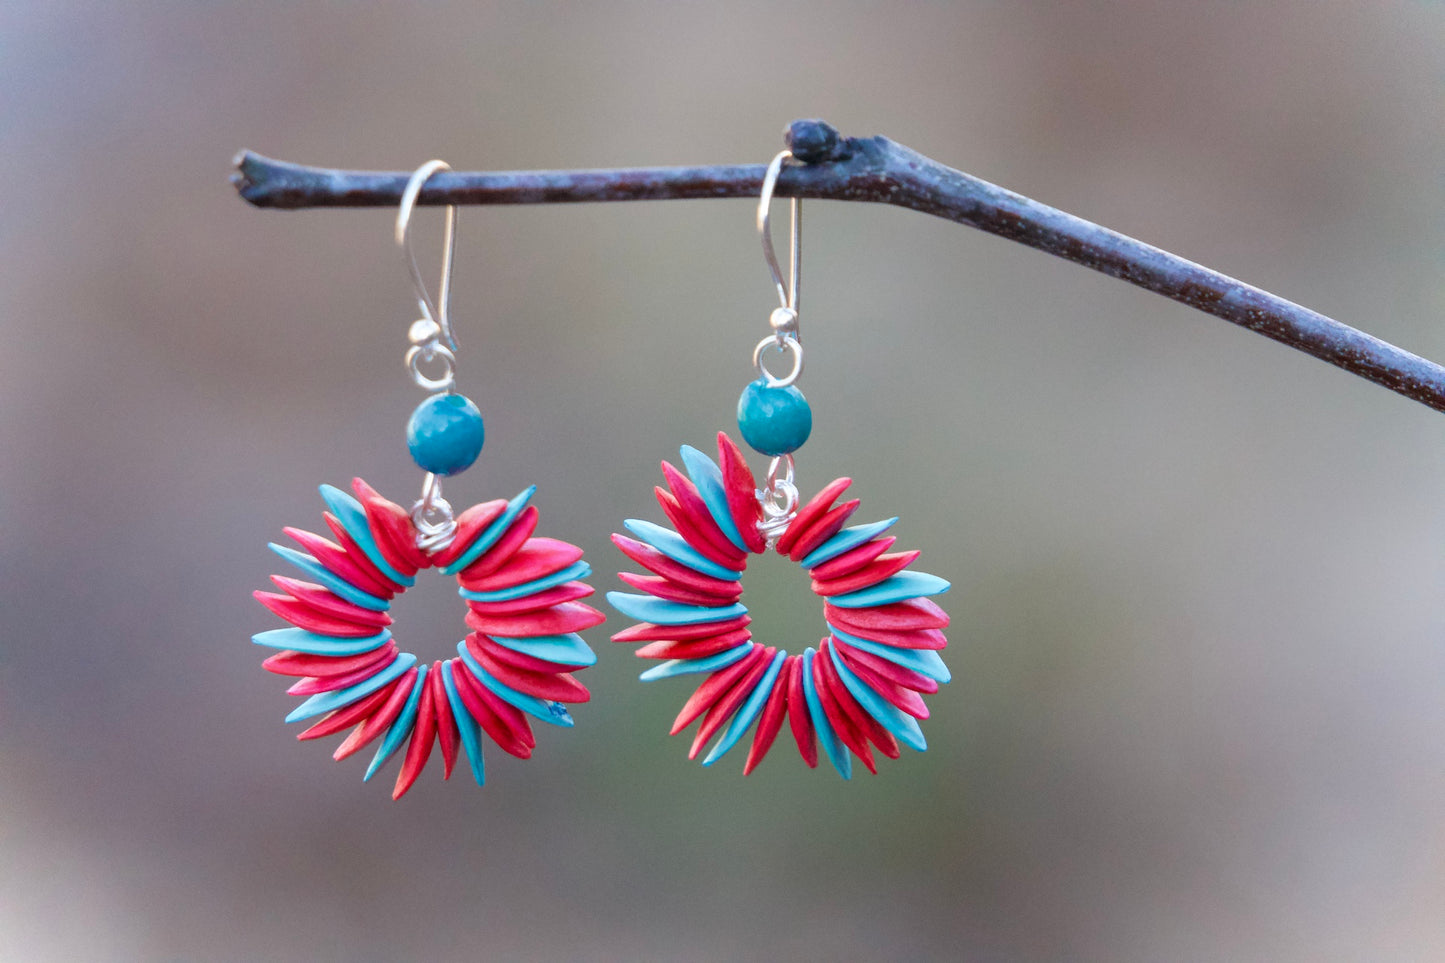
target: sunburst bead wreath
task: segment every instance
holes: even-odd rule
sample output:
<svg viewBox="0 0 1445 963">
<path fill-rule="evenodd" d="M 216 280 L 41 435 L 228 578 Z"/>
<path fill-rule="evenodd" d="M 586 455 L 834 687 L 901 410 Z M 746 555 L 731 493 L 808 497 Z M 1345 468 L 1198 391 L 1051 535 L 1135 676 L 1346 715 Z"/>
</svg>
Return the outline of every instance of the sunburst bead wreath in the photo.
<svg viewBox="0 0 1445 963">
<path fill-rule="evenodd" d="M 897 759 L 901 744 L 922 752 L 927 746 L 918 722 L 929 714 L 922 698 L 951 677 L 937 651 L 945 647 L 948 616 L 930 597 L 946 591 L 950 583 L 935 576 L 907 570 L 918 551 L 890 553 L 895 537 L 884 534 L 898 519 L 844 528 L 860 501 L 836 502 L 851 482 L 845 477 L 832 482 L 799 509 L 774 549 L 809 572 L 829 633 L 818 646 L 793 655 L 752 640 L 740 579 L 750 556 L 767 552 L 768 542 L 758 529 L 762 514 L 753 476 L 735 442 L 719 432 L 717 463 L 690 446 L 680 449 L 687 476 L 665 461 L 660 466 L 669 489 L 655 488 L 656 498 L 673 528 L 631 518 L 623 524 L 634 537 L 613 534 L 613 543 L 651 575 L 620 573 L 622 581 L 646 594 L 608 593 L 608 602 L 639 623 L 613 636 L 615 642 L 646 642 L 636 655 L 665 661 L 641 674 L 643 682 L 695 673 L 706 676 L 674 720 L 673 735 L 701 718 L 688 756 L 695 759 L 709 739 L 721 734 L 702 761 L 710 766 L 736 745 L 756 722 L 744 774 L 760 764 L 786 720 L 805 764 L 816 767 L 819 745 L 843 778 L 851 778 L 851 752 L 876 774 L 873 749 Z"/>
<path fill-rule="evenodd" d="M 333 754 L 337 761 L 380 741 L 364 777 L 366 781 L 406 746 L 392 798 L 403 796 L 424 769 L 435 742 L 440 745 L 446 779 L 463 752 L 477 784 L 484 784 L 483 732 L 505 752 L 528 759 L 536 743 L 528 717 L 566 728 L 574 723 L 563 703 L 588 702 L 589 692 L 571 673 L 596 663 L 596 656 L 578 633 L 603 622 L 603 613 L 579 601 L 595 591 L 581 580 L 591 573 L 579 547 L 558 540 L 534 536 L 539 512 L 529 504 L 535 485 L 513 498 L 476 505 L 457 516 L 455 538 L 448 547 L 430 554 L 417 547 L 417 532 L 410 514 L 357 479 L 352 482 L 356 497 L 331 486 L 321 486 L 325 521 L 337 541 L 293 528 L 283 529 L 303 551 L 275 544 L 269 546 L 307 578 L 271 577 L 281 593 L 257 591 L 254 597 L 292 627 L 258 633 L 253 642 L 280 651 L 262 663 L 272 673 L 302 677 L 287 692 L 308 697 L 285 718 L 288 723 L 322 717 L 297 737 L 309 740 L 352 729 Z M 418 571 L 433 567 L 456 577 L 469 609 L 465 622 L 472 631 L 457 647 L 458 657 L 425 665 L 399 648 L 391 633 L 390 600 L 414 584 Z"/>
</svg>

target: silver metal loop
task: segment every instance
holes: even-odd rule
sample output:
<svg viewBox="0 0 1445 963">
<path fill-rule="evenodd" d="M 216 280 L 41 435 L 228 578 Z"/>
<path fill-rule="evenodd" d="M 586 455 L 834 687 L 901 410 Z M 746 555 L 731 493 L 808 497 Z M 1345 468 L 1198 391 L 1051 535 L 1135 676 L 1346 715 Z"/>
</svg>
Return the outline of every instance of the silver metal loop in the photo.
<svg viewBox="0 0 1445 963">
<path fill-rule="evenodd" d="M 412 174 L 403 193 L 395 227 L 395 242 L 403 248 L 406 260 L 417 294 L 419 306 L 425 319 L 436 322 L 451 349 L 456 350 L 457 344 L 450 321 L 450 304 L 456 233 L 457 211 L 455 205 L 447 205 L 445 213 L 443 260 L 438 302 L 434 302 L 426 288 L 411 242 L 410 221 L 419 193 L 427 181 L 437 172 L 452 170 L 443 160 L 431 160 L 421 166 Z"/>
<path fill-rule="evenodd" d="M 764 516 L 758 523 L 758 532 L 764 536 L 769 549 L 773 549 L 796 516 L 800 495 L 794 483 L 794 462 L 790 453 L 772 458 L 768 471 L 766 487 L 755 492 Z"/>
<path fill-rule="evenodd" d="M 762 185 L 757 213 L 757 226 L 762 244 L 764 256 L 783 307 L 798 311 L 801 255 L 801 198 L 791 198 L 790 257 L 789 283 L 785 284 L 781 269 L 772 243 L 770 225 L 770 208 L 777 180 L 786 161 L 793 159 L 792 153 L 785 149 L 775 156 L 767 167 Z"/>
<path fill-rule="evenodd" d="M 419 387 L 432 392 L 450 392 L 455 386 L 455 355 L 448 347 L 435 342 L 426 344 L 412 345 L 405 354 L 405 361 L 413 380 Z M 444 373 L 439 377 L 432 377 L 422 371 L 421 366 L 439 360 L 444 364 Z"/>
<path fill-rule="evenodd" d="M 792 333 L 775 333 L 761 340 L 756 346 L 753 353 L 753 362 L 768 387 L 784 387 L 792 385 L 803 371 L 803 347 Z M 788 351 L 792 353 L 792 367 L 784 377 L 778 377 L 768 370 L 764 362 L 764 352 L 770 347 L 776 347 L 779 352 Z"/>
<path fill-rule="evenodd" d="M 427 473 L 423 483 L 422 497 L 412 506 L 411 518 L 417 531 L 416 546 L 429 554 L 444 550 L 453 543 L 457 527 L 452 507 L 442 496 L 440 478 L 433 473 Z"/>
</svg>

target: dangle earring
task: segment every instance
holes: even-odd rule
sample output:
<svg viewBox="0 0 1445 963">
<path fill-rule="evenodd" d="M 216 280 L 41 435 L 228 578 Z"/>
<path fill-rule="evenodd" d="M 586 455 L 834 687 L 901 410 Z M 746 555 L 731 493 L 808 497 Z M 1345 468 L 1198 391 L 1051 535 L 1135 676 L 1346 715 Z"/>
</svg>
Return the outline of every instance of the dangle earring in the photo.
<svg viewBox="0 0 1445 963">
<path fill-rule="evenodd" d="M 441 478 L 462 472 L 476 460 L 485 442 L 482 415 L 469 399 L 455 391 L 456 347 L 449 314 L 457 210 L 447 206 L 440 295 L 435 303 L 427 291 L 411 247 L 410 218 L 422 187 L 434 174 L 451 168 L 435 159 L 413 173 L 403 195 L 394 233 L 411 272 L 422 317 L 411 325 L 405 361 L 414 383 L 432 394 L 412 413 L 406 432 L 411 456 L 425 473 L 421 497 L 409 511 L 381 496 L 358 477 L 351 482 L 355 496 L 326 484 L 319 489 L 328 510 L 323 517 L 336 541 L 290 527 L 283 529 L 302 549 L 273 544 L 269 547 L 306 577 L 271 576 L 281 593 L 256 591 L 255 598 L 292 626 L 253 635 L 254 643 L 280 651 L 262 664 L 274 674 L 301 677 L 287 692 L 308 697 L 285 718 L 287 722 L 321 718 L 297 736 L 304 741 L 352 729 L 333 754 L 337 761 L 380 740 L 364 778 L 368 780 L 406 744 L 392 796 L 397 799 L 413 785 L 438 742 L 448 779 L 461 749 L 479 786 L 485 781 L 481 733 L 512 755 L 528 759 L 536 743 L 527 717 L 567 728 L 574 723 L 563 702 L 587 702 L 590 694 L 570 673 L 595 663 L 595 655 L 578 633 L 603 622 L 603 613 L 579 601 L 594 591 L 581 580 L 591 574 L 580 547 L 535 535 L 539 512 L 530 504 L 535 484 L 514 497 L 481 503 L 456 514 L 442 495 Z M 390 630 L 389 601 L 414 584 L 418 572 L 431 567 L 456 577 L 469 609 L 465 623 L 472 631 L 457 646 L 457 657 L 427 665 L 400 649 Z"/>
<path fill-rule="evenodd" d="M 694 759 L 713 736 L 721 734 L 702 761 L 708 767 L 736 745 L 757 722 L 743 773 L 750 773 L 763 759 L 787 719 L 799 751 L 809 768 L 818 765 L 818 744 L 844 779 L 852 778 L 849 750 L 876 774 L 873 749 L 897 759 L 900 743 L 921 752 L 927 746 L 917 721 L 929 715 L 921 697 L 951 678 L 937 651 L 945 646 L 946 613 L 929 598 L 947 591 L 949 583 L 933 575 L 907 571 L 919 551 L 889 553 L 896 538 L 885 534 L 898 518 L 844 528 L 860 502 L 856 499 L 834 505 L 852 480 L 837 478 L 800 507 L 792 454 L 810 437 L 813 416 L 795 382 L 804 368 L 799 330 L 800 200 L 792 199 L 790 283 L 785 284 L 770 237 L 769 210 L 777 178 L 791 153 L 783 150 L 767 167 L 756 218 L 764 254 L 782 305 L 770 314 L 771 333 L 752 352 L 760 377 L 746 386 L 738 403 L 738 425 L 746 443 L 771 459 L 764 487 L 759 490 L 739 448 L 725 432 L 718 433 L 718 461 L 687 445 L 680 452 L 686 476 L 665 460 L 660 467 L 670 490 L 655 488 L 656 497 L 672 528 L 633 518 L 623 523 L 633 537 L 615 534 L 612 542 L 651 575 L 620 573 L 621 580 L 646 594 L 607 593 L 612 607 L 639 623 L 613 636 L 615 642 L 647 642 L 635 654 L 663 662 L 641 674 L 643 682 L 694 673 L 706 676 L 673 722 L 673 735 L 701 719 L 688 756 Z M 752 641 L 740 579 L 750 557 L 772 551 L 787 557 L 810 573 L 812 592 L 821 599 L 828 633 L 817 647 L 793 654 Z M 780 378 L 765 367 L 768 354 L 789 355 L 789 370 Z"/>
</svg>

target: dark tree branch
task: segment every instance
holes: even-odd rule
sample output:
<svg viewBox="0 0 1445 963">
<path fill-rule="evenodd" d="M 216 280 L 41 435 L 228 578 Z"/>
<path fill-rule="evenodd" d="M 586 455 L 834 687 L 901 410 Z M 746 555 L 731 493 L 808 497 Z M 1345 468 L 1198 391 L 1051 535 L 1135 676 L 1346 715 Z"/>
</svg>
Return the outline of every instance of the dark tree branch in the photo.
<svg viewBox="0 0 1445 963">
<path fill-rule="evenodd" d="M 778 196 L 887 203 L 953 220 L 1044 251 L 1165 296 L 1288 345 L 1437 410 L 1445 411 L 1445 368 L 1304 307 L 1144 243 L 945 166 L 882 137 L 844 138 L 822 121 L 804 120 L 791 124 L 786 140 L 801 164 L 785 168 L 775 187 Z M 451 172 L 435 175 L 420 193 L 420 204 L 512 204 L 743 197 L 759 194 L 764 165 L 477 173 Z M 238 155 L 232 180 L 242 197 L 256 206 L 277 208 L 397 206 L 410 172 L 365 172 L 321 169 L 276 161 L 245 151 Z"/>
</svg>

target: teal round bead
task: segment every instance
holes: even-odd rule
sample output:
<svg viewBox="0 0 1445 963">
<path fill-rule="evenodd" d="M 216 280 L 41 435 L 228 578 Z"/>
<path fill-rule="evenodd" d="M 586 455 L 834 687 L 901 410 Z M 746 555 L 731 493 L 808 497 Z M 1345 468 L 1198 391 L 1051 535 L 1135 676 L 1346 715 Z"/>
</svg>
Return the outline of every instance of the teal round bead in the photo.
<svg viewBox="0 0 1445 963">
<path fill-rule="evenodd" d="M 812 424 L 811 408 L 803 395 L 795 386 L 769 386 L 766 380 L 761 378 L 748 384 L 739 398 L 737 413 L 739 427 L 744 440 L 757 451 L 765 455 L 776 456 L 793 452 L 802 446 L 810 435 Z"/>
<path fill-rule="evenodd" d="M 485 437 L 483 418 L 477 406 L 465 396 L 454 393 L 441 393 L 426 399 L 413 412 L 407 425 L 407 443 L 414 462 L 425 471 L 442 476 L 457 474 L 472 465 L 483 448 Z"/>
</svg>

